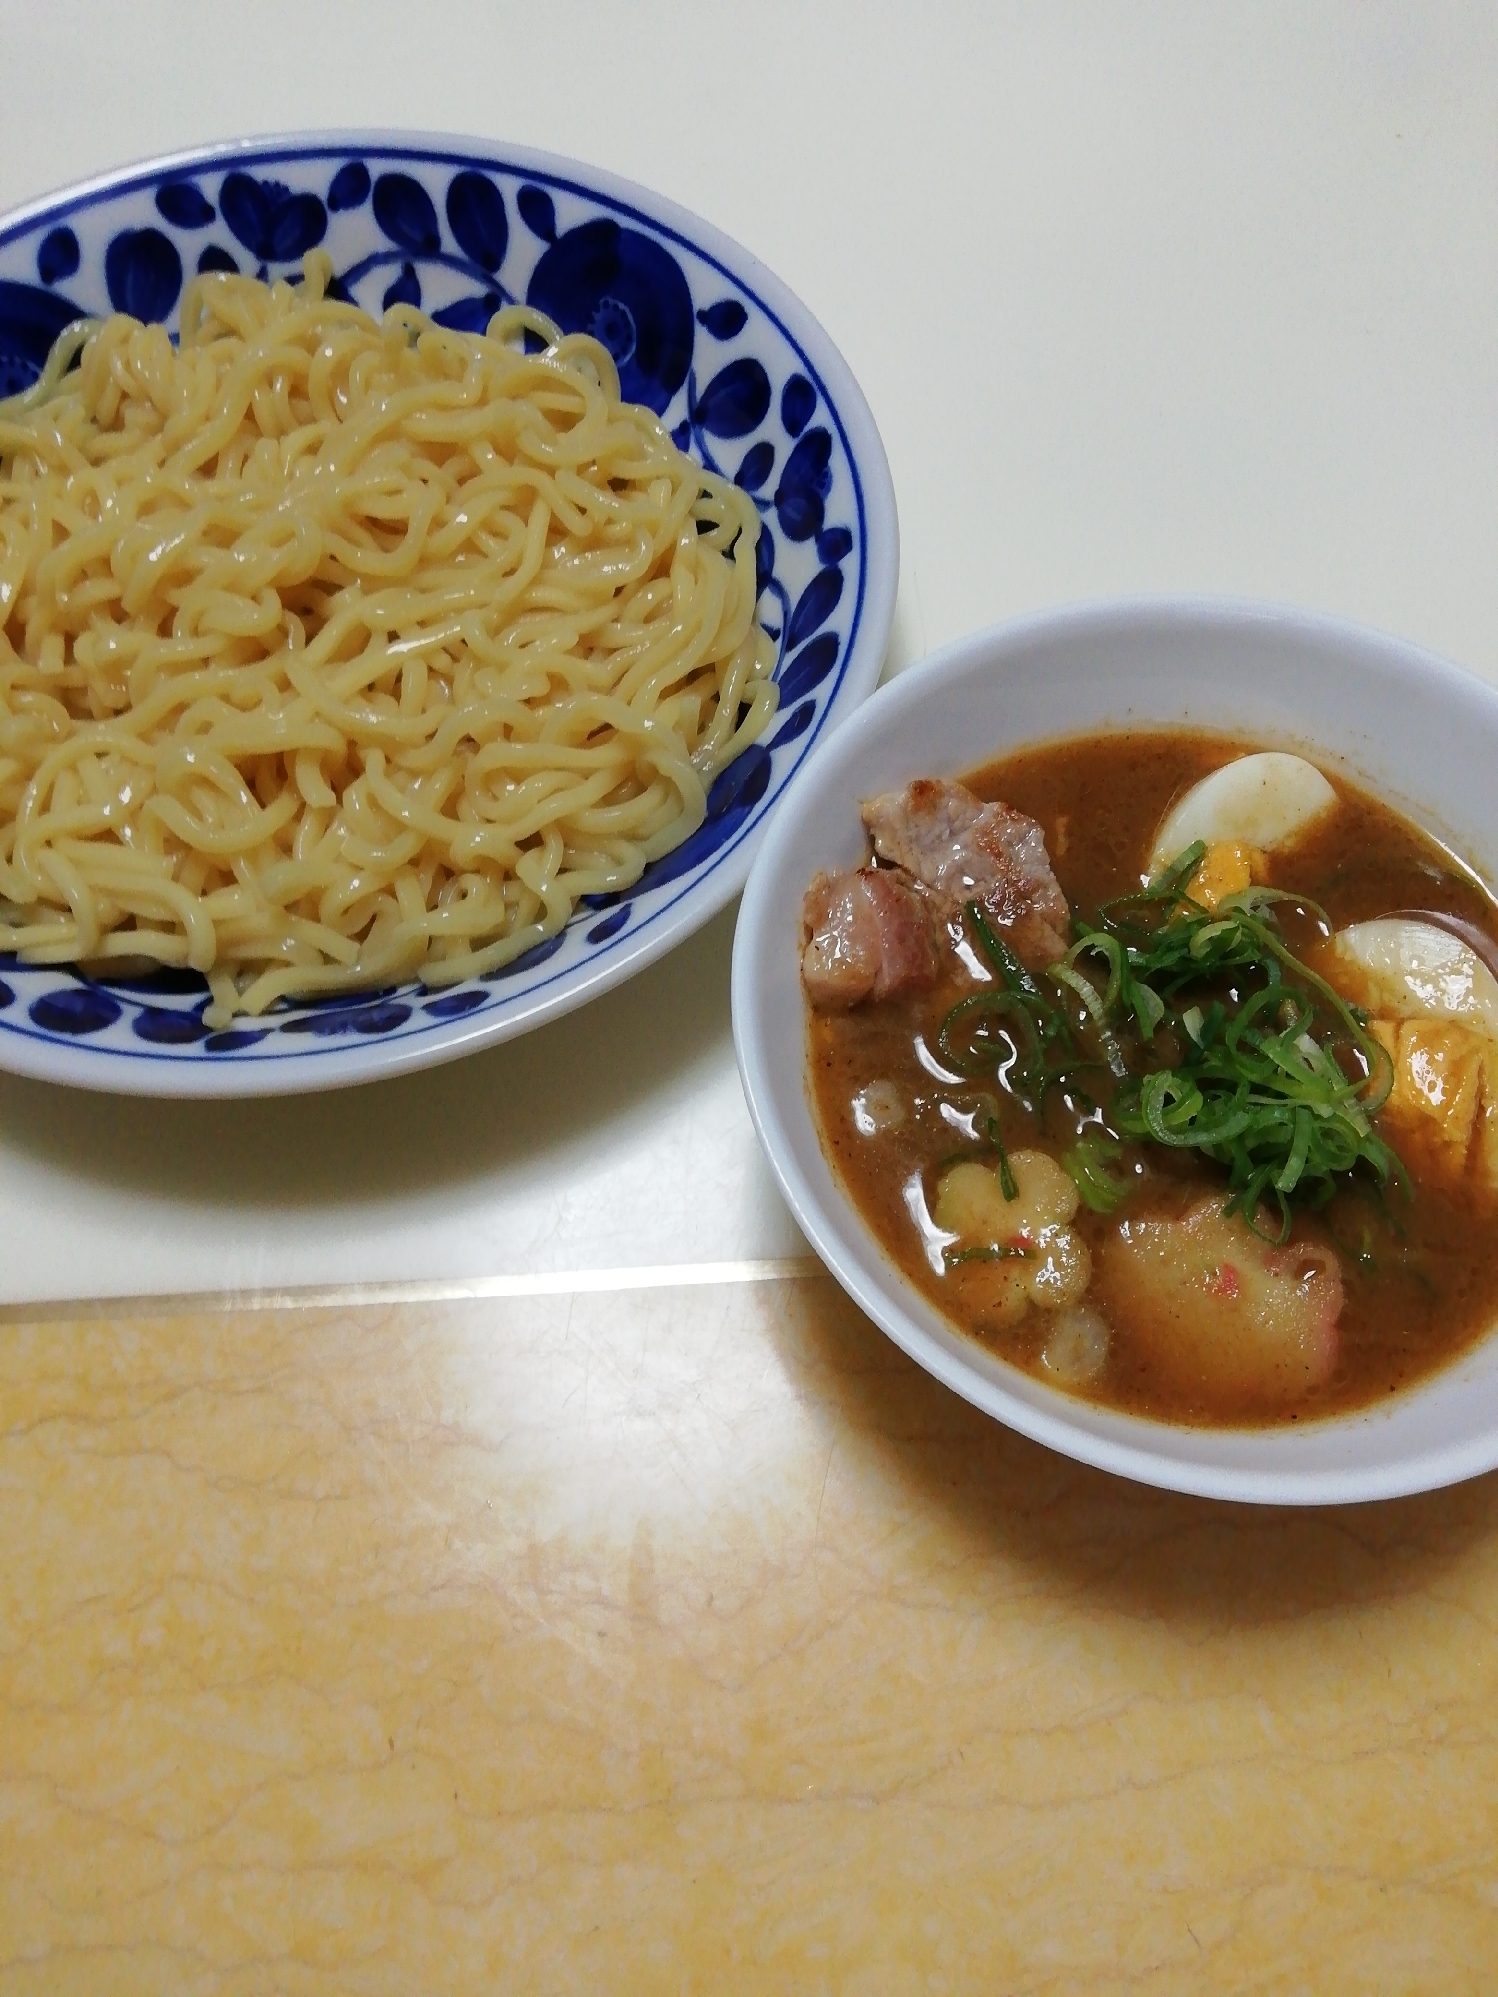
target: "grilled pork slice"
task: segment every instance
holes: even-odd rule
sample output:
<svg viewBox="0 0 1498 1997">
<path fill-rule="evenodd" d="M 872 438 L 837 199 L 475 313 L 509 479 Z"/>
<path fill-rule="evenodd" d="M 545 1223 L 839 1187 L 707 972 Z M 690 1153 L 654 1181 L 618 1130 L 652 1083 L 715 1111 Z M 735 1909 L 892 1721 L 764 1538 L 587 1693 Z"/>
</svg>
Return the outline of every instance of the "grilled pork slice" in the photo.
<svg viewBox="0 0 1498 1997">
<path fill-rule="evenodd" d="M 919 778 L 903 790 L 864 800 L 861 812 L 878 856 L 909 872 L 937 898 L 943 917 L 955 917 L 965 902 L 977 899 L 1026 967 L 1042 969 L 1062 958 L 1070 942 L 1070 910 L 1050 865 L 1041 828 L 1034 820 L 1000 802 L 984 803 L 959 782 Z"/>
<path fill-rule="evenodd" d="M 867 998 L 881 999 L 930 986 L 936 980 L 938 965 L 932 918 L 926 899 L 907 879 L 891 871 L 867 868 L 831 876 L 818 875 L 803 900 L 803 985 L 814 1008 L 826 1010 L 852 1007 Z"/>
</svg>

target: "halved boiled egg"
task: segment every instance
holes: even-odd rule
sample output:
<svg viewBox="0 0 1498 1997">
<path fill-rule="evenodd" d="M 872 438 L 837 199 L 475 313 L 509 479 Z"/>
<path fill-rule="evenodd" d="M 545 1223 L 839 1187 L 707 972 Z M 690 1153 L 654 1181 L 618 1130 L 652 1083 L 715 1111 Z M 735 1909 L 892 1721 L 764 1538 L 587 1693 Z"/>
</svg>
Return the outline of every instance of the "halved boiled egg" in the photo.
<svg viewBox="0 0 1498 1997">
<path fill-rule="evenodd" d="M 1244 756 L 1217 769 L 1192 787 L 1168 812 L 1157 833 L 1147 864 L 1150 878 L 1199 840 L 1209 847 L 1236 843 L 1268 854 L 1293 842 L 1335 807 L 1338 796 L 1324 775 L 1302 757 L 1282 752 L 1262 752 Z"/>
<path fill-rule="evenodd" d="M 1337 981 L 1377 1015 L 1400 1020 L 1446 1018 L 1465 1021 L 1498 1040 L 1498 980 L 1474 949 L 1455 934 L 1435 924 L 1408 917 L 1392 916 L 1356 924 L 1338 932 L 1331 942 L 1336 957 L 1352 976 Z"/>
<path fill-rule="evenodd" d="M 1387 1051 L 1393 1068 L 1382 1117 L 1403 1160 L 1417 1175 L 1448 1183 L 1464 1179 L 1498 1190 L 1498 979 L 1472 946 L 1443 926 L 1415 917 L 1391 916 L 1349 926 L 1331 938 L 1329 973 L 1338 989 L 1373 1012 L 1368 1031 Z"/>
</svg>

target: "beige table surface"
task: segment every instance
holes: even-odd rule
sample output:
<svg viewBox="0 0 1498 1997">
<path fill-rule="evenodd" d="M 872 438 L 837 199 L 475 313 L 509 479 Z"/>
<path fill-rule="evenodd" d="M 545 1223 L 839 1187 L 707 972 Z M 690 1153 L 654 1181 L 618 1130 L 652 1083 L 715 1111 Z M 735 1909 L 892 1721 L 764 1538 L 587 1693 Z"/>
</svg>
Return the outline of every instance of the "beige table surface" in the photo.
<svg viewBox="0 0 1498 1997">
<path fill-rule="evenodd" d="M 774 1281 L 419 1306 L 41 1323 L 0 1332 L 0 1482 L 7 1536 L 0 1590 L 0 1990 L 22 1993 L 561 1991 L 1483 1991 L 1498 1970 L 1498 1480 L 1399 1504 L 1302 1515 L 1223 1507 L 1142 1490 L 1074 1466 L 999 1429 L 919 1373 L 818 1274 Z"/>
<path fill-rule="evenodd" d="M 430 1077 L 304 1104 L 172 1108 L 0 1084 L 0 1993 L 367 1992 L 1487 1991 L 1498 1984 L 1498 1480 L 1388 1506 L 1292 1516 L 1171 1498 L 1079 1469 L 1000 1430 L 922 1376 L 815 1270 L 756 1153 L 733 1073 L 726 988 L 731 912 L 634 985 L 529 1039 Z M 891 672 L 972 627 L 1071 598 L 1174 589 L 1274 597 L 1386 627 L 1498 679 L 1498 17 L 1488 5 L 842 5 L 343 0 L 0 0 L 0 206 L 127 159 L 228 136 L 318 124 L 446 128 L 573 152 L 659 188 L 753 246 L 820 314 L 863 382 L 889 446 L 904 534 Z"/>
</svg>

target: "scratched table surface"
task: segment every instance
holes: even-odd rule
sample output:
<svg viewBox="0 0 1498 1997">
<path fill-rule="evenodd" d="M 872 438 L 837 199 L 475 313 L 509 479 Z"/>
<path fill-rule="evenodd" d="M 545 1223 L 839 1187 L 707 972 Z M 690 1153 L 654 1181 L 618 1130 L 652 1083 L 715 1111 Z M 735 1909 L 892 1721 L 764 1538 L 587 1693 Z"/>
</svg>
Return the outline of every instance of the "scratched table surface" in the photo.
<svg viewBox="0 0 1498 1997">
<path fill-rule="evenodd" d="M 0 1083 L 0 1993 L 548 1991 L 1487 1991 L 1498 1968 L 1498 1479 L 1385 1506 L 1292 1515 L 1173 1498 L 1089 1472 L 1004 1432 L 917 1372 L 819 1273 L 757 1154 L 735 1079 L 727 1006 L 732 911 L 630 986 L 525 1040 L 423 1078 L 296 1104 L 158 1106 Z M 1498 680 L 1498 23 L 1489 7 L 1068 5 L 494 4 L 0 0 L 0 206 L 145 154 L 313 123 L 456 130 L 576 154 L 670 194 L 748 244 L 806 299 L 846 353 L 885 435 L 901 509 L 903 558 L 888 672 L 974 627 L 1075 598 L 1185 589 L 1278 599 L 1385 627 Z"/>
</svg>

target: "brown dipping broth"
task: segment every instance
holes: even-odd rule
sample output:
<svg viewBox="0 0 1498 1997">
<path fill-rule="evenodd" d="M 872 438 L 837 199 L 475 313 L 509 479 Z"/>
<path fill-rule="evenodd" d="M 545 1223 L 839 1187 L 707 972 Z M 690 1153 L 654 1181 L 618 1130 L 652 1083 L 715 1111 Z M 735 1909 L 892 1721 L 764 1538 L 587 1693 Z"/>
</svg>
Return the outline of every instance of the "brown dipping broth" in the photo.
<svg viewBox="0 0 1498 1997">
<path fill-rule="evenodd" d="M 1116 1325 L 1105 1369 L 1083 1390 L 1086 1397 L 1121 1410 L 1194 1425 L 1257 1426 L 1323 1416 L 1370 1404 L 1452 1360 L 1498 1318 L 1498 1257 L 1492 1253 L 1498 1202 L 1481 1188 L 1422 1185 L 1411 1172 L 1410 1195 L 1352 1190 L 1296 1223 L 1295 1238 L 1331 1240 L 1338 1253 L 1345 1291 L 1335 1372 L 1293 1408 L 1244 1402 L 1229 1407 L 1160 1376 Z M 949 1009 L 974 986 L 956 975 L 933 991 L 838 1013 L 809 1013 L 811 1087 L 824 1148 L 858 1211 L 905 1276 L 948 1317 L 1006 1360 L 1055 1383 L 1038 1365 L 1051 1314 L 1033 1309 L 1019 1325 L 989 1334 L 962 1318 L 960 1273 L 936 1274 L 906 1203 L 906 1186 L 918 1174 L 928 1193 L 960 1148 L 939 1104 L 992 1083 L 938 1080 L 922 1061 Z M 1206 774 L 1254 747 L 1222 738 L 1182 733 L 1134 733 L 1054 745 L 990 765 L 964 780 L 982 799 L 1001 799 L 1041 824 L 1055 873 L 1075 914 L 1092 920 L 1103 902 L 1134 891 L 1158 826 L 1173 800 Z M 1342 807 L 1271 864 L 1269 883 L 1319 902 L 1334 929 L 1401 910 L 1455 917 L 1498 943 L 1498 910 L 1478 882 L 1432 840 L 1379 802 L 1328 772 Z M 1145 1145 L 1147 1177 L 1111 1217 L 1080 1208 L 1072 1224 L 1094 1250 L 1126 1218 L 1182 1214 L 1209 1192 L 1225 1197 L 1226 1171 L 1197 1155 Z M 1003 1142 L 1009 1151 L 1033 1146 L 1058 1156 L 1074 1143 L 1079 1122 L 1052 1090 L 1039 1117 L 999 1090 Z M 905 1103 L 904 1123 L 867 1136 L 855 1127 L 852 1100 L 874 1081 L 894 1082 Z M 1324 934 L 1312 916 L 1281 903 L 1275 913 L 1289 947 L 1308 957 Z M 1108 1311 L 1095 1281 L 1087 1302 Z"/>
</svg>

